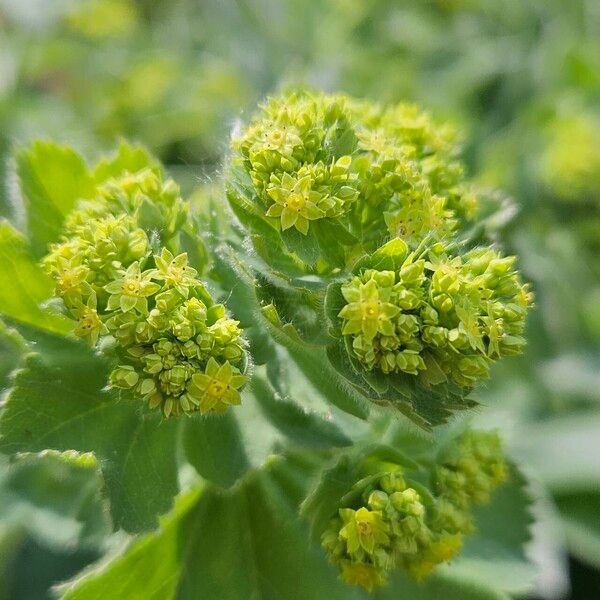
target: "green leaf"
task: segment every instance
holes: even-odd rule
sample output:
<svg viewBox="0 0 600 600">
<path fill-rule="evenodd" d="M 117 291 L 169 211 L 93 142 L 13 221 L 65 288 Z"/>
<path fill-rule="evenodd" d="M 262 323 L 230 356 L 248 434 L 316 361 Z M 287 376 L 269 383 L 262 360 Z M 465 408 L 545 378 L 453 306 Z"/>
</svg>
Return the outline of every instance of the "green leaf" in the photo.
<svg viewBox="0 0 600 600">
<path fill-rule="evenodd" d="M 146 168 L 150 168 L 158 173 L 162 170 L 159 163 L 152 156 L 145 147 L 138 145 L 131 145 L 123 140 L 119 146 L 118 150 L 111 157 L 102 159 L 95 168 L 92 175 L 95 185 L 105 182 L 108 179 L 120 177 L 124 172 L 134 173 Z"/>
<path fill-rule="evenodd" d="M 31 254 L 27 243 L 23 236 L 18 232 L 6 221 L 0 221 L 0 314 L 52 331 L 61 332 L 67 331 L 70 327 L 67 320 L 59 315 L 53 314 L 40 308 L 41 303 L 47 300 L 52 294 L 53 287 L 52 283 L 39 266 Z"/>
<path fill-rule="evenodd" d="M 168 510 L 178 486 L 175 450 L 176 420 L 163 421 L 157 412 L 146 413 L 134 402 L 120 401 L 114 393 L 105 390 L 110 366 L 81 343 L 52 335 L 35 332 L 35 345 L 42 352 L 26 356 L 24 368 L 17 373 L 0 418 L 0 451 L 9 454 L 20 452 L 38 452 L 48 449 L 93 452 L 99 460 L 104 477 L 114 525 L 132 531 L 147 529 L 156 525 L 158 515 Z"/>
<path fill-rule="evenodd" d="M 275 311 L 274 307 L 265 307 L 262 312 L 265 326 L 269 331 L 276 342 L 284 346 L 307 378 L 325 395 L 330 402 L 342 410 L 360 418 L 366 418 L 368 414 L 367 398 L 352 386 L 351 382 L 340 376 L 338 372 L 332 367 L 326 353 L 325 347 L 305 342 L 301 339 L 296 330 L 289 324 L 283 325 Z"/>
<path fill-rule="evenodd" d="M 309 226 L 308 234 L 304 235 L 295 228 L 291 228 L 281 232 L 281 236 L 286 248 L 292 253 L 299 257 L 301 260 L 309 265 L 315 265 L 321 254 L 321 250 L 313 227 Z"/>
<path fill-rule="evenodd" d="M 202 477 L 222 487 L 230 487 L 251 467 L 247 456 L 238 422 L 233 415 L 233 411 L 229 411 L 223 415 L 207 415 L 203 416 L 195 415 L 185 420 L 183 431 L 183 443 L 187 459 L 196 469 Z M 247 400 L 244 394 L 243 403 Z"/>
<path fill-rule="evenodd" d="M 341 288 L 343 281 L 333 281 L 327 288 L 324 302 L 325 314 L 328 320 L 331 335 L 340 338 L 342 337 L 341 329 L 342 319 L 338 318 L 339 313 L 347 303 L 341 291 Z"/>
<path fill-rule="evenodd" d="M 352 154 L 355 150 L 358 143 L 358 139 L 353 128 L 347 125 L 334 128 L 325 141 L 325 147 L 332 159 L 337 159 L 343 156 Z"/>
<path fill-rule="evenodd" d="M 528 424 L 527 429 L 514 436 L 513 444 L 520 458 L 556 493 L 587 490 L 596 491 L 600 485 L 600 462 L 598 458 L 600 451 L 600 438 L 597 433 L 600 429 L 600 413 L 583 414 L 555 417 L 541 422 Z"/>
<path fill-rule="evenodd" d="M 422 582 L 418 582 L 398 572 L 392 576 L 388 587 L 375 592 L 372 596 L 375 600 L 497 600 L 510 600 L 510 595 L 490 585 L 477 581 L 467 580 L 462 576 L 454 572 L 451 567 L 435 573 Z"/>
<path fill-rule="evenodd" d="M 317 543 L 332 517 L 336 514 L 340 504 L 340 500 L 352 487 L 356 483 L 358 475 L 355 463 L 349 455 L 343 455 L 333 466 L 323 471 L 318 484 L 302 504 L 301 509 L 302 514 L 307 518 L 310 525 L 310 535 L 312 540 Z"/>
<path fill-rule="evenodd" d="M 185 421 L 183 439 L 187 458 L 195 467 L 201 476 L 220 486 L 231 487 L 248 469 L 259 467 L 271 455 L 284 449 L 303 448 L 322 450 L 350 445 L 350 441 L 334 424 L 315 414 L 305 412 L 291 400 L 279 396 L 267 381 L 262 373 L 257 372 L 242 395 L 242 405 L 222 416 L 193 417 Z"/>
<path fill-rule="evenodd" d="M 49 142 L 36 141 L 31 147 L 20 150 L 16 156 L 17 173 L 27 217 L 27 232 L 34 256 L 39 257 L 46 253 L 48 244 L 58 239 L 65 217 L 73 208 L 78 199 L 89 197 L 94 190 L 94 182 L 83 159 L 72 149 Z"/>
<path fill-rule="evenodd" d="M 600 568 L 600 513 L 598 509 L 600 505 L 600 493 L 591 491 L 587 492 L 563 493 L 554 499 L 561 514 L 563 527 L 566 535 L 570 553 L 597 569 Z"/>
<path fill-rule="evenodd" d="M 408 248 L 405 242 L 400 238 L 394 238 L 382 246 L 373 253 L 362 257 L 353 265 L 352 272 L 356 274 L 365 269 L 387 270 L 398 271 L 402 265 L 408 252 Z"/>
<path fill-rule="evenodd" d="M 109 532 L 110 522 L 101 498 L 102 482 L 98 472 L 96 460 L 91 455 L 75 456 L 48 451 L 40 454 L 19 455 L 10 465 L 4 457 L 0 457 L 0 504 L 2 508 L 2 522 L 21 528 L 45 545 L 53 547 L 97 547 Z"/>
<path fill-rule="evenodd" d="M 345 246 L 350 246 L 356 244 L 358 240 L 353 236 L 336 220 L 327 218 L 311 222 L 310 227 L 314 232 L 320 249 L 320 256 L 328 262 L 332 266 L 344 269 L 346 261 L 346 250 Z"/>
<path fill-rule="evenodd" d="M 285 438 L 285 444 L 287 448 L 304 448 L 318 450 L 327 450 L 333 448 L 351 445 L 351 440 L 342 433 L 334 423 L 321 417 L 314 413 L 306 412 L 297 404 L 290 400 L 280 396 L 265 379 L 255 374 L 250 385 L 250 389 L 263 415 Z M 257 431 L 247 432 L 251 435 L 257 435 Z"/>
<path fill-rule="evenodd" d="M 217 598 L 221 600 L 239 600 L 243 598 L 278 600 L 313 600 L 320 598 L 355 600 L 367 597 L 361 591 L 347 587 L 337 579 L 337 574 L 318 547 L 308 547 L 304 527 L 297 514 L 297 506 L 307 481 L 314 470 L 302 460 L 289 457 L 273 461 L 268 467 L 254 473 L 227 493 L 208 486 L 200 495 L 193 494 L 182 501 L 175 512 L 164 522 L 160 531 L 136 542 L 125 555 L 64 587 L 64 600 L 124 599 L 131 600 L 152 598 L 175 599 Z"/>
<path fill-rule="evenodd" d="M 280 239 L 280 233 L 273 220 L 265 218 L 265 207 L 260 205 L 254 191 L 252 182 L 243 165 L 230 164 L 226 179 L 227 183 L 226 194 L 231 208 L 242 224 L 252 231 L 274 241 L 277 240 L 277 246 L 281 246 Z"/>
<path fill-rule="evenodd" d="M 23 354 L 27 349 L 27 344 L 20 334 L 14 329 L 9 327 L 0 319 L 0 389 L 4 389 L 9 383 L 11 373 L 19 363 Z"/>
<path fill-rule="evenodd" d="M 524 547 L 530 538 L 530 527 L 534 521 L 531 512 L 532 499 L 527 489 L 527 482 L 515 467 L 511 467 L 508 482 L 499 487 L 493 494 L 490 504 L 474 509 L 476 532 L 465 540 L 465 545 L 460 555 L 454 560 L 451 568 L 455 574 L 461 575 L 464 580 L 484 583 L 511 594 L 524 595 L 530 590 L 537 576 L 537 569 L 526 557 Z"/>
</svg>

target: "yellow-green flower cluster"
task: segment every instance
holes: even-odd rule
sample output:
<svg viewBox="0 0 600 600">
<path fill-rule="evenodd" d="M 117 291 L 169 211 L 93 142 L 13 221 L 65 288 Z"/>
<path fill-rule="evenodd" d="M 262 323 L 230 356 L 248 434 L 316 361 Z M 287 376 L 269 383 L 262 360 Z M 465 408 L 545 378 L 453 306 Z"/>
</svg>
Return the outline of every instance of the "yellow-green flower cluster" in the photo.
<svg viewBox="0 0 600 600">
<path fill-rule="evenodd" d="M 425 251 L 410 253 L 397 271 L 365 270 L 340 287 L 342 294 L 347 303 L 338 314 L 343 322 L 342 334 L 350 339 L 350 352 L 369 370 L 375 369 L 385 373 L 403 372 L 414 375 L 431 370 L 437 380 L 440 374 L 461 386 L 470 387 L 478 380 L 487 377 L 491 363 L 499 357 L 519 353 L 525 342 L 521 336 L 531 295 L 513 268 L 515 257 L 502 257 L 492 249 L 475 249 L 461 256 L 451 256 L 440 242 Z"/>
<path fill-rule="evenodd" d="M 175 255 L 163 244 L 176 246 L 177 235 L 185 219 L 186 207 L 173 180 L 164 182 L 157 173 L 148 169 L 134 174 L 128 174 L 99 186 L 95 197 L 81 202 L 69 219 L 61 242 L 53 244 L 43 264 L 56 283 L 56 293 L 76 323 L 74 333 L 95 345 L 100 337 L 105 338 L 102 346 L 114 349 L 121 363 L 110 375 L 111 385 L 147 402 L 151 408 L 160 406 L 166 416 L 192 412 L 226 411 L 227 406 L 240 403 L 239 389 L 246 379 L 237 368 L 244 357 L 245 342 L 237 321 L 228 318 L 224 306 L 215 303 L 183 253 Z"/>
<path fill-rule="evenodd" d="M 507 472 L 499 441 L 495 434 L 480 432 L 467 432 L 453 447 L 453 454 L 441 465 L 434 467 L 436 480 L 434 493 L 426 498 L 405 479 L 401 467 L 378 477 L 362 494 L 359 506 L 341 507 L 322 535 L 322 543 L 330 560 L 340 568 L 342 579 L 348 583 L 361 586 L 370 591 L 376 586 L 384 586 L 389 572 L 400 568 L 419 580 L 431 573 L 436 566 L 453 558 L 461 549 L 464 537 L 474 530 L 471 505 L 489 502 L 491 490 L 505 480 Z M 465 468 L 463 479 L 454 477 L 449 485 L 447 472 L 462 473 Z"/>
<path fill-rule="evenodd" d="M 547 145 L 541 161 L 541 179 L 552 198 L 562 202 L 554 208 L 563 212 L 558 217 L 584 250 L 589 253 L 589 258 L 586 262 L 597 272 L 599 267 L 596 258 L 600 252 L 600 169 L 600 118 L 591 112 L 583 110 L 574 115 L 564 115 L 554 120 L 547 135 Z"/>
<path fill-rule="evenodd" d="M 547 146 L 542 158 L 542 180 L 558 199 L 582 203 L 595 199 L 600 192 L 600 120 L 595 114 L 583 111 L 575 115 L 563 116 L 554 120 L 547 136 Z"/>
<path fill-rule="evenodd" d="M 234 146 L 241 154 L 258 196 L 264 204 L 266 216 L 279 219 L 283 230 L 294 227 L 306 235 L 311 220 L 340 217 L 357 198 L 356 175 L 351 172 L 352 157 L 345 154 L 334 157 L 327 149 L 333 135 L 341 121 L 347 122 L 344 98 L 293 94 L 279 99 L 271 99 L 240 138 L 234 141 Z"/>
<path fill-rule="evenodd" d="M 355 221 L 349 226 L 367 238 L 388 233 L 418 240 L 433 231 L 443 235 L 453 230 L 459 218 L 472 217 L 476 209 L 476 198 L 466 187 L 462 165 L 455 158 L 457 150 L 454 133 L 446 126 L 433 122 L 429 115 L 410 105 L 404 104 L 388 107 L 353 100 L 342 95 L 332 96 L 302 92 L 270 99 L 234 144 L 252 181 L 255 193 L 264 205 L 266 216 L 280 219 L 282 230 L 294 227 L 306 235 L 310 221 L 352 215 Z"/>
<path fill-rule="evenodd" d="M 489 501 L 492 490 L 507 479 L 507 468 L 502 453 L 502 448 L 500 439 L 495 432 L 466 431 L 450 449 L 436 472 L 436 489 L 447 498 L 455 507 L 464 508 L 472 504 L 485 504 Z"/>
</svg>

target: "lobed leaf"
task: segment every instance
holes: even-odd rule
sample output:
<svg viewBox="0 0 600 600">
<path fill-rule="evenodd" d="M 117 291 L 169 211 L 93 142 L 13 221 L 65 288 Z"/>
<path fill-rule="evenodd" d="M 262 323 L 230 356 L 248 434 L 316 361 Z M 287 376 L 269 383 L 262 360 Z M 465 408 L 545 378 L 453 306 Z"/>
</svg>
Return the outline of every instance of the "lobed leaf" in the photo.
<svg viewBox="0 0 600 600">
<path fill-rule="evenodd" d="M 59 315 L 43 310 L 40 305 L 52 295 L 52 283 L 39 266 L 31 253 L 26 239 L 10 224 L 6 221 L 0 221 L 0 316 L 8 317 L 52 331 L 59 332 L 66 332 L 70 327 L 67 320 Z"/>
<path fill-rule="evenodd" d="M 83 159 L 71 148 L 50 142 L 36 141 L 31 147 L 22 149 L 16 155 L 17 174 L 27 217 L 26 228 L 34 256 L 40 257 L 46 253 L 48 243 L 58 240 L 64 219 L 73 208 L 78 199 L 88 197 L 94 190 L 94 181 Z"/>
<path fill-rule="evenodd" d="M 47 333 L 26 331 L 38 351 L 27 356 L 22 369 L 17 373 L 0 418 L 0 451 L 7 454 L 22 452 L 38 452 L 48 449 L 63 451 L 93 452 L 97 457 L 103 473 L 114 526 L 133 531 L 148 529 L 156 525 L 158 515 L 168 510 L 178 487 L 175 451 L 176 422 L 162 422 L 160 415 L 144 413 L 137 404 L 118 400 L 115 393 L 105 390 L 110 365 L 81 343 Z"/>
</svg>

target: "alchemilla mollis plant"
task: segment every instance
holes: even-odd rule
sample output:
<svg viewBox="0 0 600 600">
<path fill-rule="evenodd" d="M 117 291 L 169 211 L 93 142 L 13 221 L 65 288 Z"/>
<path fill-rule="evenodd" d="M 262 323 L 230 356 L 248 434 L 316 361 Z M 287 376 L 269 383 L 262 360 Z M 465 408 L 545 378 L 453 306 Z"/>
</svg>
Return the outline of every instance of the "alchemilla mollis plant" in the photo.
<svg viewBox="0 0 600 600">
<path fill-rule="evenodd" d="M 7 291 L 0 294 L 3 344 L 11 348 L 17 368 L 10 380 L 0 418 L 0 449 L 16 461 L 51 461 L 70 476 L 96 481 L 94 502 L 106 505 L 108 522 L 95 523 L 105 541 L 112 527 L 132 533 L 152 531 L 120 554 L 59 589 L 65 598 L 84 600 L 102 594 L 112 598 L 360 598 L 371 592 L 379 597 L 431 598 L 440 590 L 482 598 L 505 585 L 492 566 L 498 556 L 528 570 L 522 546 L 528 538 L 529 512 L 523 477 L 503 451 L 497 432 L 472 426 L 465 412 L 476 405 L 470 394 L 498 360 L 522 352 L 524 323 L 532 298 L 513 258 L 491 244 L 485 217 L 493 210 L 465 174 L 454 130 L 413 105 L 384 106 L 343 96 L 298 91 L 271 98 L 233 136 L 222 190 L 213 186 L 189 197 L 144 149 L 122 143 L 117 152 L 92 166 L 71 149 L 40 141 L 15 153 L 19 219 L 1 224 L 2 281 Z M 89 513 L 81 509 L 80 525 L 91 528 Z"/>
</svg>

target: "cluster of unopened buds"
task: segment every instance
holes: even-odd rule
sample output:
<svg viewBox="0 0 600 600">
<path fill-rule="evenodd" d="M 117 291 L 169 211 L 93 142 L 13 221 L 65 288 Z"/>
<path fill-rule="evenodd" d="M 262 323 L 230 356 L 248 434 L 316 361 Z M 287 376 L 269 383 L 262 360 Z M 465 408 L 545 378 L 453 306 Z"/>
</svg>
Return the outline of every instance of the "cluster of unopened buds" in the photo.
<svg viewBox="0 0 600 600">
<path fill-rule="evenodd" d="M 76 323 L 74 333 L 96 345 L 100 339 L 115 351 L 120 363 L 110 374 L 111 385 L 147 402 L 151 408 L 160 406 L 166 416 L 192 412 L 224 412 L 229 405 L 240 403 L 239 390 L 247 378 L 238 370 L 243 361 L 246 343 L 237 322 L 227 316 L 224 306 L 215 303 L 193 268 L 189 265 L 186 253 L 173 254 L 167 246 L 176 247 L 178 233 L 185 221 L 186 207 L 173 180 L 163 181 L 159 174 L 149 169 L 133 174 L 125 174 L 100 186 L 92 200 L 82 201 L 67 221 L 64 238 L 52 247 L 43 264 L 56 282 L 56 293 Z M 151 223 L 150 232 L 143 226 L 146 221 Z"/>
<path fill-rule="evenodd" d="M 343 285 L 340 290 L 347 303 L 338 314 L 343 321 L 342 335 L 349 337 L 351 352 L 368 370 L 377 369 L 385 373 L 402 372 L 414 375 L 432 369 L 461 386 L 470 387 L 476 381 L 487 376 L 491 362 L 503 356 L 519 353 L 524 345 L 523 331 L 527 309 L 531 299 L 527 286 L 521 283 L 518 273 L 513 269 L 515 257 L 502 257 L 491 249 L 474 249 L 460 256 L 453 256 L 443 243 L 439 242 L 422 250 L 410 253 L 397 271 L 366 269 Z"/>
<path fill-rule="evenodd" d="M 465 184 L 462 166 L 455 158 L 457 150 L 455 136 L 450 128 L 435 123 L 429 116 L 412 105 L 402 104 L 386 108 L 346 97 L 302 92 L 270 99 L 233 145 L 251 179 L 256 194 L 263 204 L 265 217 L 279 219 L 282 231 L 294 227 L 306 236 L 311 221 L 340 218 L 352 229 L 358 229 L 366 237 L 381 235 L 387 228 L 391 234 L 417 239 L 433 231 L 441 234 L 454 230 L 458 219 L 473 217 L 477 204 L 476 198 Z"/>
<path fill-rule="evenodd" d="M 449 561 L 459 552 L 465 536 L 473 532 L 474 527 L 471 509 L 472 505 L 488 503 L 492 490 L 507 478 L 507 470 L 497 434 L 470 430 L 456 440 L 448 454 L 428 473 L 431 491 L 411 482 L 399 465 L 392 472 L 390 463 L 385 463 L 386 472 L 372 480 L 364 490 L 357 504 L 340 507 L 322 536 L 322 543 L 331 561 L 340 568 L 342 579 L 350 584 L 359 585 L 370 591 L 373 587 L 384 585 L 389 572 L 395 569 L 403 569 L 417 579 L 422 579 L 432 572 L 438 564 Z"/>
</svg>

